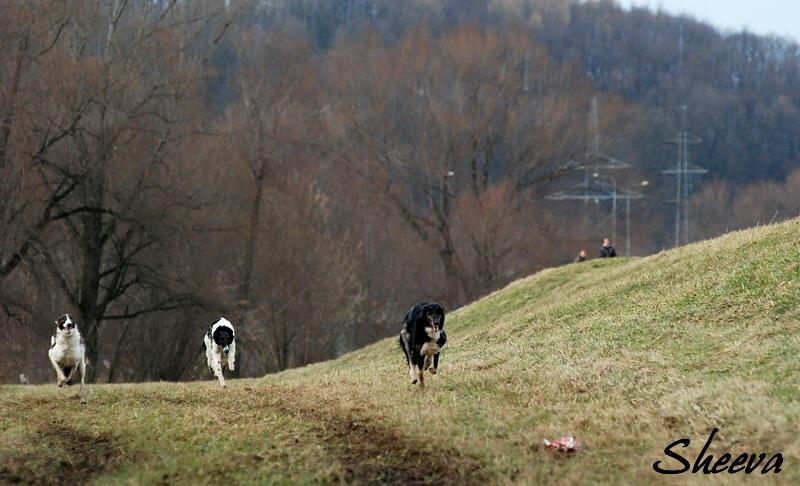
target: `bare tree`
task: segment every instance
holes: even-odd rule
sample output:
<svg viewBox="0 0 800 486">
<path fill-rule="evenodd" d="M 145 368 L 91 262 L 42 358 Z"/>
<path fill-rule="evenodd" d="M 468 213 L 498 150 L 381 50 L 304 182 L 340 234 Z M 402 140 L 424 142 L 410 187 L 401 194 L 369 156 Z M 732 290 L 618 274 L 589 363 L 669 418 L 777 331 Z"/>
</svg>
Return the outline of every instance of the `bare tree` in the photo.
<svg viewBox="0 0 800 486">
<path fill-rule="evenodd" d="M 453 301 L 462 302 L 495 285 L 486 241 L 468 237 L 477 262 L 472 273 L 454 233 L 453 201 L 467 192 L 479 205 L 493 185 L 506 180 L 506 201 L 512 208 L 531 198 L 532 189 L 562 172 L 559 165 L 585 150 L 585 125 L 570 115 L 585 104 L 590 91 L 580 75 L 568 67 L 551 65 L 542 50 L 519 32 L 508 36 L 467 26 L 435 38 L 425 31 L 411 31 L 399 45 L 378 50 L 368 47 L 380 42 L 370 35 L 338 46 L 331 55 L 335 74 L 336 116 L 330 124 L 339 135 L 334 151 L 339 160 L 370 184 L 371 190 L 378 192 L 403 216 L 410 230 L 437 250 L 447 277 L 455 282 Z"/>
<path fill-rule="evenodd" d="M 191 297 L 174 290 L 169 273 L 158 267 L 156 255 L 172 229 L 167 208 L 197 205 L 191 195 L 183 197 L 174 175 L 170 174 L 169 165 L 196 127 L 190 105 L 201 93 L 201 61 L 189 51 L 190 41 L 210 27 L 207 13 L 178 12 L 178 2 L 154 3 L 116 0 L 105 6 L 81 2 L 70 5 L 68 26 L 45 55 L 39 56 L 31 82 L 48 86 L 30 101 L 26 122 L 29 126 L 24 149 L 32 173 L 30 191 L 39 199 L 41 217 L 1 269 L 7 274 L 27 255 L 31 264 L 44 269 L 55 288 L 80 317 L 90 363 L 89 380 L 93 380 L 98 360 L 100 325 L 105 321 L 130 318 L 187 305 Z M 213 28 L 224 30 L 224 23 Z"/>
<path fill-rule="evenodd" d="M 320 143 L 313 139 L 315 132 L 321 134 L 318 77 L 312 48 L 296 28 L 288 26 L 267 32 L 253 28 L 242 33 L 238 87 L 242 102 L 229 110 L 229 152 L 244 170 L 247 186 L 242 195 L 247 212 L 238 292 L 245 332 L 254 340 L 266 346 L 269 352 L 259 352 L 265 370 L 280 370 L 331 355 L 337 337 L 344 334 L 351 324 L 354 309 L 360 299 L 353 268 L 353 257 L 357 249 L 350 246 L 341 231 L 333 231 L 326 196 L 308 177 L 316 169 Z"/>
<path fill-rule="evenodd" d="M 243 32 L 241 41 L 242 49 L 240 57 L 241 69 L 238 79 L 238 85 L 242 102 L 230 111 L 231 149 L 246 167 L 252 189 L 252 197 L 249 205 L 248 230 L 243 258 L 240 297 L 250 302 L 254 264 L 257 254 L 256 242 L 259 236 L 264 207 L 268 202 L 265 196 L 268 184 L 285 177 L 287 173 L 301 168 L 289 166 L 312 144 L 304 141 L 317 125 L 315 103 L 318 91 L 311 47 L 305 39 L 288 28 L 276 28 L 268 33 L 258 28 Z"/>
</svg>

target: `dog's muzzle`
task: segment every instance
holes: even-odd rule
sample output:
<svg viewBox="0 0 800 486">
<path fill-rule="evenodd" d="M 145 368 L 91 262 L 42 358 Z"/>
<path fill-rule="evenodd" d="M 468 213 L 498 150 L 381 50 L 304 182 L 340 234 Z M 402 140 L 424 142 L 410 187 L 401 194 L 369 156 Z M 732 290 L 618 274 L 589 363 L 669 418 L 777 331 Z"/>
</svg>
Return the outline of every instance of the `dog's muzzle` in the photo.
<svg viewBox="0 0 800 486">
<path fill-rule="evenodd" d="M 226 346 L 223 348 L 223 352 L 226 356 L 228 355 L 230 350 L 228 346 Z"/>
</svg>

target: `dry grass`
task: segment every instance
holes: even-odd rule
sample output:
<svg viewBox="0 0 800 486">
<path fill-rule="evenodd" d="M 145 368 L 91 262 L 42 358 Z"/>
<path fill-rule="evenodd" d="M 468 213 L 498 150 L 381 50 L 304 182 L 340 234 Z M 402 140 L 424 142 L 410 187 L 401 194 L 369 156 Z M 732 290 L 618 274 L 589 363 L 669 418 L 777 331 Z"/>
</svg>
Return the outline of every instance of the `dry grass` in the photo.
<svg viewBox="0 0 800 486">
<path fill-rule="evenodd" d="M 105 461 L 82 460 L 83 476 L 101 483 L 178 482 L 209 483 L 232 478 L 242 482 L 485 482 L 643 483 L 662 479 L 651 468 L 669 442 L 685 437 L 693 439 L 687 455 L 692 460 L 714 426 L 721 429 L 711 451 L 783 453 L 782 473 L 765 479 L 785 483 L 800 482 L 800 441 L 797 437 L 800 414 L 800 245 L 800 221 L 754 229 L 645 258 L 590 262 L 548 270 L 518 282 L 450 315 L 440 374 L 428 379 L 425 391 L 410 388 L 395 339 L 386 340 L 336 360 L 256 380 L 236 380 L 227 394 L 208 383 L 94 387 L 89 406 L 82 408 L 53 387 L 4 387 L 0 393 L 0 442 L 13 447 L 0 450 L 0 480 L 43 478 L 57 470 L 51 461 L 65 446 L 50 433 L 68 427 L 90 447 L 98 443 Z M 575 433 L 584 442 L 581 452 L 567 457 L 541 448 L 542 438 Z M 59 411 L 79 417 L 75 424 L 58 422 Z M 700 482 L 706 478 L 682 475 L 678 482 Z M 747 480 L 742 473 L 724 480 Z"/>
</svg>

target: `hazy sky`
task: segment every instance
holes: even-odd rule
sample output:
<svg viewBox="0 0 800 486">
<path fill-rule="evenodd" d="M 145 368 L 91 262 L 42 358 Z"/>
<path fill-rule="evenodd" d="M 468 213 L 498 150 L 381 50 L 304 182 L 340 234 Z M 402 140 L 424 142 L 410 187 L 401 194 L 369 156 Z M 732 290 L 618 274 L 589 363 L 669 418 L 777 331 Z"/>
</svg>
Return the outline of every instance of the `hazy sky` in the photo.
<svg viewBox="0 0 800 486">
<path fill-rule="evenodd" d="M 700 20 L 709 22 L 718 28 L 738 31 L 745 27 L 750 31 L 759 34 L 775 34 L 787 36 L 800 43 L 800 0 L 616 0 L 625 7 L 633 5 L 650 7 L 654 10 L 660 6 L 664 10 L 671 13 L 688 13 Z"/>
</svg>

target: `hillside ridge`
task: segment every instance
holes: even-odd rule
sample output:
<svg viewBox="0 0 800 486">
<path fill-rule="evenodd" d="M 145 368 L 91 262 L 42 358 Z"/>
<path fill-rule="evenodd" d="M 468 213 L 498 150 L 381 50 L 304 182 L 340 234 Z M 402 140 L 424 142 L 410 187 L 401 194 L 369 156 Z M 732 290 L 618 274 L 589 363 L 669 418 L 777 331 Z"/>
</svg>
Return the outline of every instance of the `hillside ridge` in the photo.
<svg viewBox="0 0 800 486">
<path fill-rule="evenodd" d="M 693 461 L 713 427 L 719 430 L 708 453 L 782 453 L 784 466 L 772 481 L 789 484 L 800 479 L 800 440 L 795 432 L 800 413 L 798 382 L 800 342 L 800 274 L 799 219 L 743 231 L 643 258 L 596 260 L 549 269 L 517 281 L 447 316 L 448 343 L 443 352 L 439 374 L 428 379 L 425 391 L 410 386 L 394 337 L 333 360 L 251 380 L 229 380 L 229 391 L 220 391 L 214 382 L 92 386 L 87 407 L 54 386 L 5 386 L 0 395 L 0 441 L 11 446 L 0 451 L 0 481 L 41 479 L 59 472 L 58 459 L 66 446 L 57 440 L 38 440 L 68 430 L 68 436 L 97 437 L 110 461 L 101 465 L 78 460 L 98 484 L 165 480 L 208 484 L 221 475 L 239 482 L 444 482 L 508 482 L 641 483 L 663 479 L 651 467 L 656 460 L 668 461 L 662 449 L 679 438 L 691 438 L 691 446 L 679 451 Z M 582 442 L 582 450 L 568 457 L 541 447 L 542 440 L 572 434 Z M 679 477 L 684 483 L 703 479 L 689 474 Z"/>
</svg>

